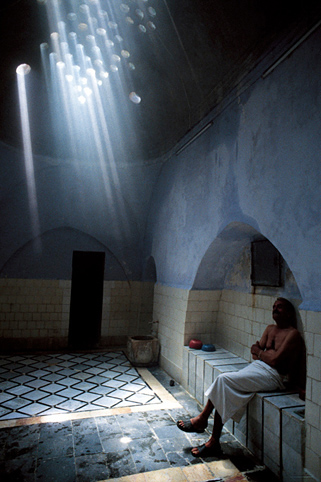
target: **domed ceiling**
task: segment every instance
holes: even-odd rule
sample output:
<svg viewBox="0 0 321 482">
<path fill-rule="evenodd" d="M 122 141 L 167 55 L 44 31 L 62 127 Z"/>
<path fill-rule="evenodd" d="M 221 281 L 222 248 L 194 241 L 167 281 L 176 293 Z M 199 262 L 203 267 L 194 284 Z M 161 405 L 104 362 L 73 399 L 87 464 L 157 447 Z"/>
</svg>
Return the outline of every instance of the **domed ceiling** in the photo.
<svg viewBox="0 0 321 482">
<path fill-rule="evenodd" d="M 157 159 L 172 149 L 207 113 L 221 102 L 247 74 L 270 54 L 286 48 L 320 19 L 320 1 L 283 2 L 272 0 L 197 0 L 6 0 L 0 6 L 1 42 L 0 140 L 12 146 L 22 148 L 22 132 L 17 78 L 22 77 L 26 93 L 33 153 L 64 158 L 98 156 L 103 161 L 110 156 L 131 162 Z M 27 76 L 26 69 L 15 71 L 20 64 L 27 64 L 32 68 Z"/>
</svg>

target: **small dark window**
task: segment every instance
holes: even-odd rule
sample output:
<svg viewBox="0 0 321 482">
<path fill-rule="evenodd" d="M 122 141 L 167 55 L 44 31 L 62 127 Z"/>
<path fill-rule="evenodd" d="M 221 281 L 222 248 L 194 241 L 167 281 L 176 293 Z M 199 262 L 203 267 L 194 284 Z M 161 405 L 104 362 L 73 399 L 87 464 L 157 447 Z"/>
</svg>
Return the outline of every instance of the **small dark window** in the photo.
<svg viewBox="0 0 321 482">
<path fill-rule="evenodd" d="M 270 286 L 277 287 L 281 286 L 281 256 L 278 250 L 267 240 L 263 240 L 261 241 L 253 241 L 251 247 L 251 281 L 253 286 Z"/>
</svg>

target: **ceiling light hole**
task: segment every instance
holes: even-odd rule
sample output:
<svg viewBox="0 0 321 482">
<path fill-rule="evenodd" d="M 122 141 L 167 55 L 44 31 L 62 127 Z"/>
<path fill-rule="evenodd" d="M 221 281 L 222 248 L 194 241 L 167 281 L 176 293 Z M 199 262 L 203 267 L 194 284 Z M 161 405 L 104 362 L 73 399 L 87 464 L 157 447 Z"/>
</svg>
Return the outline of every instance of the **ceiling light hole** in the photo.
<svg viewBox="0 0 321 482">
<path fill-rule="evenodd" d="M 116 22 L 110 21 L 109 20 L 108 25 L 111 29 L 117 29 L 118 25 Z"/>
<path fill-rule="evenodd" d="M 99 47 L 97 46 L 93 46 L 91 50 L 93 54 L 97 57 L 100 57 L 101 55 L 101 51 Z"/>
<path fill-rule="evenodd" d="M 136 9 L 135 14 L 136 12 L 137 17 L 142 20 L 144 18 L 144 14 L 142 10 L 140 9 Z"/>
<path fill-rule="evenodd" d="M 67 14 L 67 19 L 73 22 L 77 20 L 77 15 L 73 12 L 71 12 Z"/>
<path fill-rule="evenodd" d="M 112 58 L 113 62 L 120 62 L 121 60 L 120 56 L 119 56 L 115 54 L 113 54 L 111 58 Z"/>
<path fill-rule="evenodd" d="M 82 4 L 81 6 L 80 4 L 79 11 L 82 13 L 86 15 L 89 15 L 90 11 L 89 6 L 85 4 Z"/>
<path fill-rule="evenodd" d="M 108 15 L 106 11 L 105 10 L 101 10 L 98 12 L 98 16 L 104 20 L 107 20 L 108 19 Z"/>
<path fill-rule="evenodd" d="M 129 99 L 135 104 L 139 104 L 141 101 L 141 97 L 138 96 L 135 92 L 131 92 L 129 95 Z"/>
<path fill-rule="evenodd" d="M 101 36 L 105 36 L 106 34 L 106 30 L 103 28 L 97 28 L 96 33 L 97 31 L 97 34 Z"/>
<path fill-rule="evenodd" d="M 147 25 L 150 29 L 151 30 L 156 30 L 156 26 L 153 22 L 149 21 L 147 24 Z"/>
<path fill-rule="evenodd" d="M 95 37 L 92 35 L 87 35 L 86 37 L 86 41 L 90 43 L 95 44 Z"/>
<path fill-rule="evenodd" d="M 129 6 L 123 3 L 123 4 L 120 5 L 120 10 L 124 13 L 128 13 L 130 10 Z"/>
<path fill-rule="evenodd" d="M 29 74 L 31 70 L 31 68 L 28 64 L 24 63 L 22 64 L 21 64 L 17 67 L 16 72 L 18 75 L 25 76 Z"/>
<path fill-rule="evenodd" d="M 78 28 L 80 31 L 86 31 L 88 29 L 88 25 L 85 23 L 79 23 Z"/>
<path fill-rule="evenodd" d="M 155 17 L 156 15 L 156 10 L 152 7 L 148 7 L 148 11 L 150 15 L 150 16 Z"/>
</svg>

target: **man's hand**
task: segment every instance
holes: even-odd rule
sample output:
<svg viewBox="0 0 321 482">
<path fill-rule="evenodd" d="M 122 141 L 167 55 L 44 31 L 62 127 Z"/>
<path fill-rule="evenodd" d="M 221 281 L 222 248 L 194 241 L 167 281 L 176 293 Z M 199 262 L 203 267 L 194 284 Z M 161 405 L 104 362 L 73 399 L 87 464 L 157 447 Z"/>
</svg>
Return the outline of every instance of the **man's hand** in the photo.
<svg viewBox="0 0 321 482">
<path fill-rule="evenodd" d="M 259 358 L 259 356 L 262 350 L 260 346 L 259 340 L 258 342 L 257 340 L 256 343 L 252 345 L 251 350 L 252 357 L 254 360 L 258 360 Z"/>
</svg>

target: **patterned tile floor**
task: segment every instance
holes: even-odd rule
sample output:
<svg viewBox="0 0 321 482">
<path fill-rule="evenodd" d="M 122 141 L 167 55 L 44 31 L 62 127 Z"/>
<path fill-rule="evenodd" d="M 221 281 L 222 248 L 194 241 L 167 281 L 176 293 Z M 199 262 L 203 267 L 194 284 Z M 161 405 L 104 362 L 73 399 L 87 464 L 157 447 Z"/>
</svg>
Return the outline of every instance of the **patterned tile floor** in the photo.
<svg viewBox="0 0 321 482">
<path fill-rule="evenodd" d="M 136 369 L 132 366 L 123 352 L 107 352 L 103 353 L 80 353 L 32 355 L 0 356 L 0 420 L 5 420 L 48 415 L 52 415 L 115 408 L 154 404 L 161 401 L 157 396 L 140 376 Z"/>
<path fill-rule="evenodd" d="M 3 380 L 15 384 L 2 392 L 15 396 L 2 402 L 1 406 L 8 410 L 11 418 L 0 420 L 0 482 L 96 482 L 100 481 L 119 482 L 202 482 L 218 478 L 226 482 L 278 482 L 274 476 L 257 462 L 249 452 L 228 432 L 224 430 L 221 440 L 224 457 L 220 460 L 210 458 L 205 460 L 193 458 L 190 447 L 198 446 L 207 440 L 212 428 L 212 421 L 204 434 L 185 433 L 177 429 L 176 420 L 194 416 L 199 410 L 199 405 L 184 389 L 159 368 L 133 370 L 122 353 L 108 353 L 70 354 L 71 358 L 59 355 L 48 355 L 40 361 L 36 356 L 11 357 L 11 371 L 5 362 L 6 357 L 1 357 L 3 373 L 12 374 Z M 63 397 L 55 385 L 61 385 L 63 391 L 69 388 L 91 394 L 105 383 L 92 382 L 96 387 L 74 388 L 74 383 L 88 382 L 112 369 L 115 377 L 108 376 L 108 381 L 119 380 L 125 384 L 120 387 L 116 386 L 106 396 L 118 393 L 114 398 L 112 408 L 100 410 L 90 409 L 100 399 L 85 401 L 88 411 L 80 411 L 86 406 L 78 407 L 72 413 L 60 408 L 65 414 L 45 415 L 57 406 L 49 404 L 47 410 L 43 409 L 43 399 L 52 396 Z M 48 382 L 50 375 L 72 368 L 79 377 L 66 373 L 59 379 L 49 379 L 49 383 L 36 389 L 31 385 L 32 391 L 21 393 L 22 389 L 39 379 Z M 29 417 L 25 409 L 34 403 L 41 403 L 44 416 Z M 7 402 L 16 398 L 29 401 L 27 405 L 17 405 L 19 412 L 13 412 L 13 404 L 8 409 Z M 44 398 L 28 399 L 24 398 L 26 394 L 37 390 L 45 392 Z M 152 398 L 140 400 L 127 400 L 141 393 L 146 394 L 145 389 Z M 136 392 L 136 386 L 120 397 L 119 390 L 125 391 L 134 383 L 142 388 Z M 49 375 L 41 373 L 38 377 L 31 372 L 38 370 L 46 371 Z M 77 400 L 80 395 L 73 392 L 69 400 Z M 103 369 L 101 373 L 92 373 L 91 368 Z M 51 385 L 54 389 L 52 393 L 43 389 Z M 28 374 L 21 370 L 23 366 L 30 367 Z M 60 367 L 63 362 L 75 363 L 68 366 Z M 134 379 L 123 379 L 124 375 L 134 376 Z M 100 367 L 105 363 L 110 363 L 113 367 Z M 61 381 L 69 379 L 68 385 L 63 385 Z M 15 379 L 26 376 L 31 378 L 19 380 Z M 82 370 L 78 370 L 79 365 L 84 365 Z M 14 387 L 16 392 L 9 393 Z M 38 363 L 47 364 L 39 367 Z M 59 399 L 58 405 L 64 402 Z"/>
</svg>

